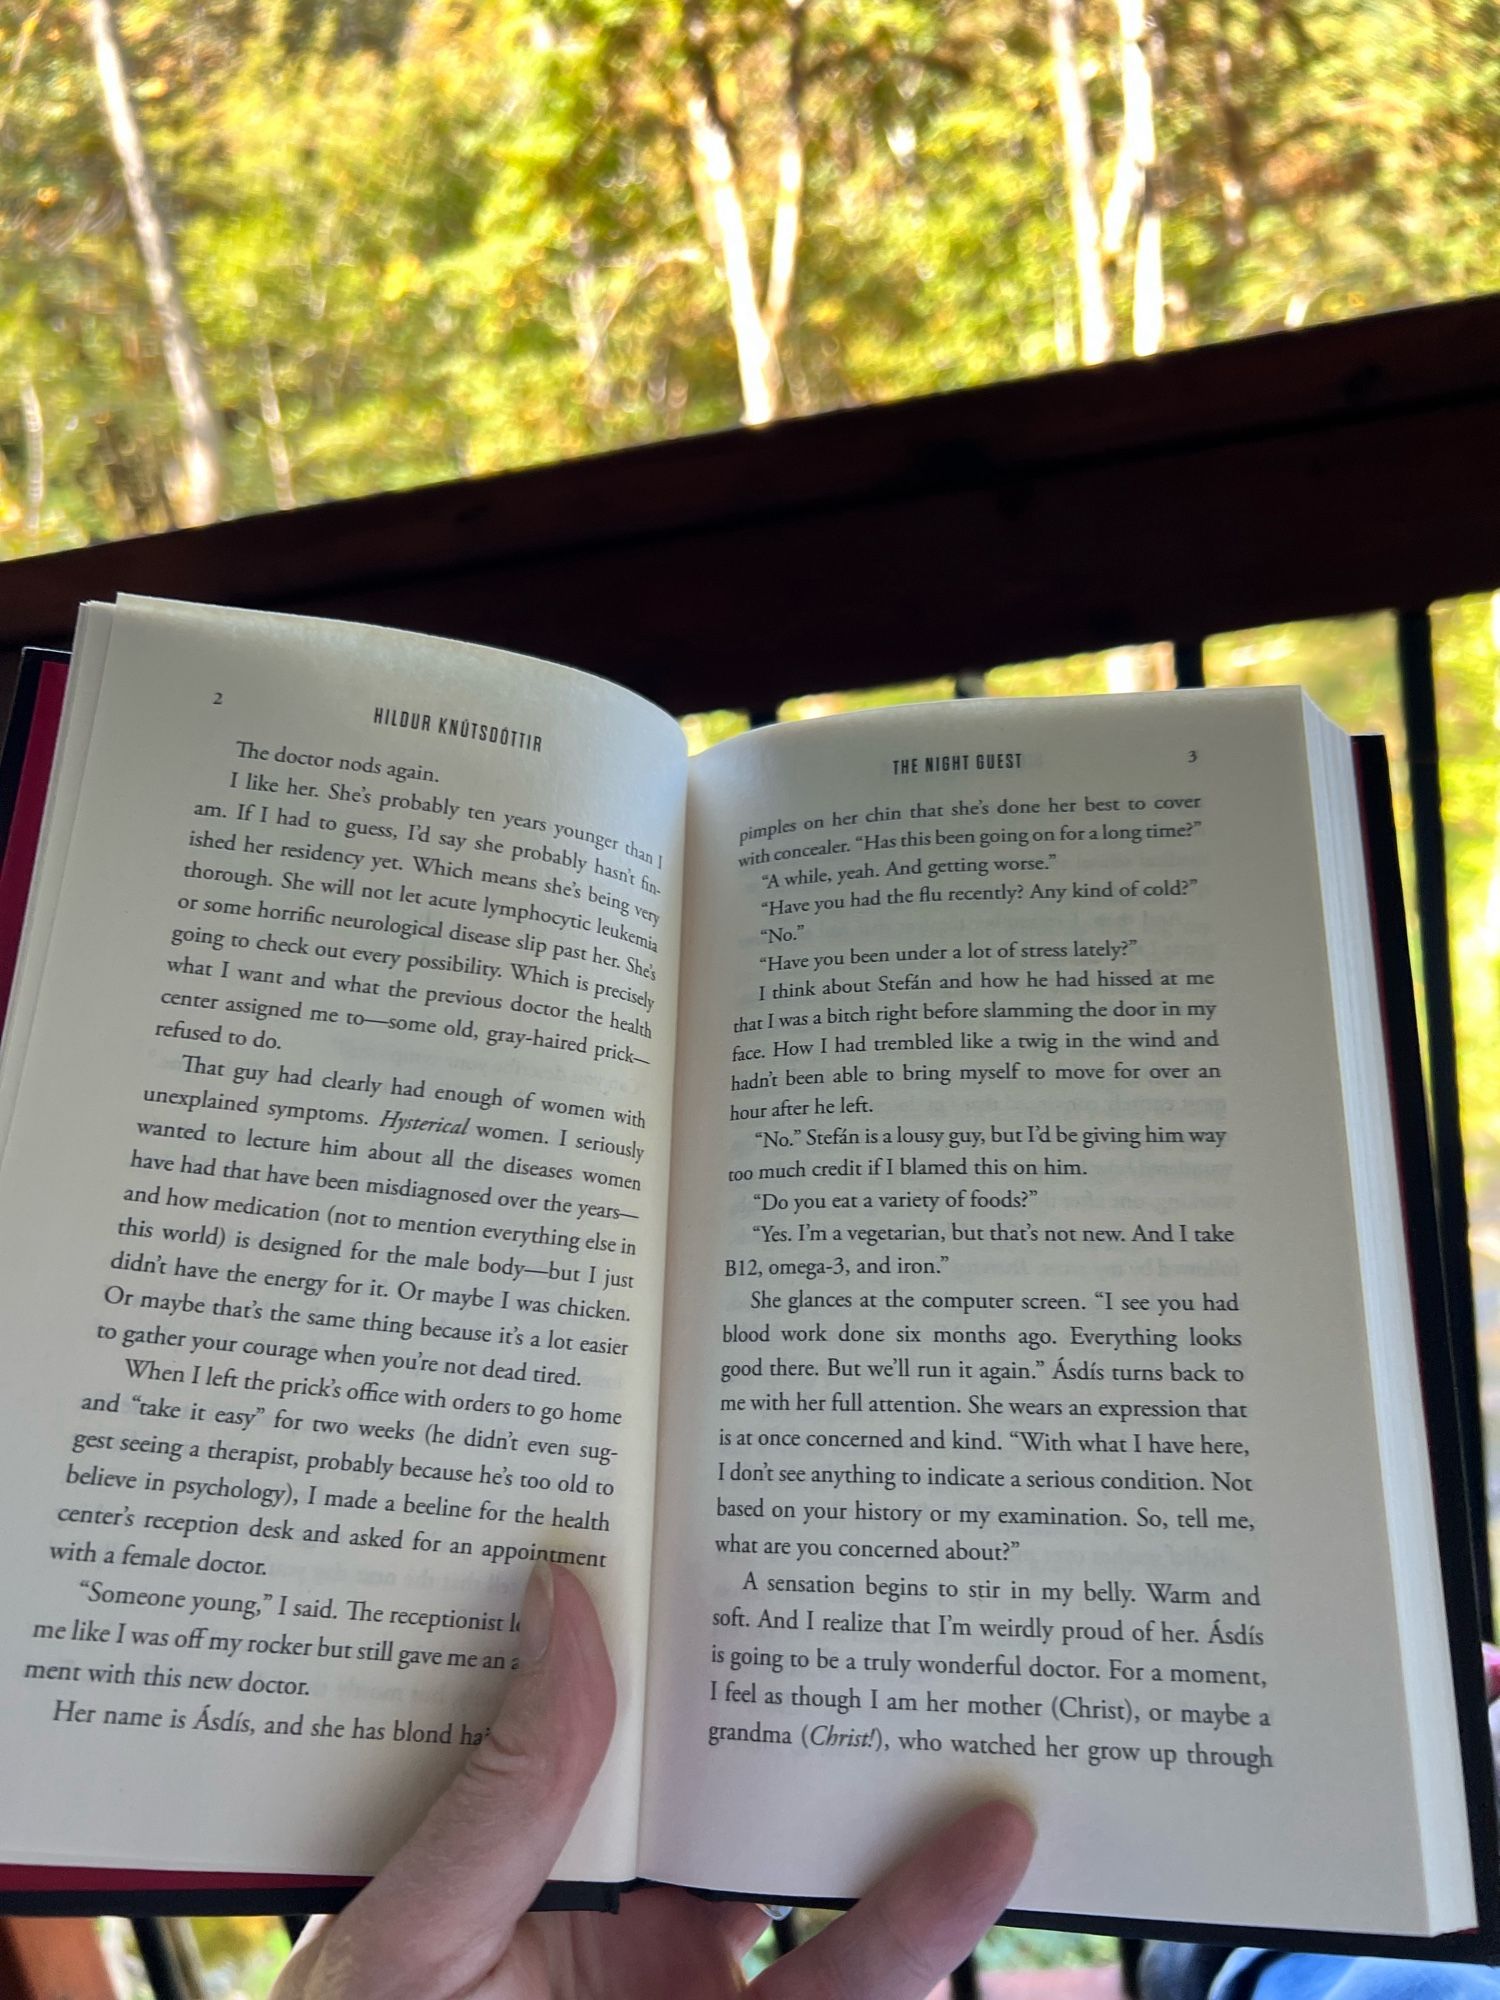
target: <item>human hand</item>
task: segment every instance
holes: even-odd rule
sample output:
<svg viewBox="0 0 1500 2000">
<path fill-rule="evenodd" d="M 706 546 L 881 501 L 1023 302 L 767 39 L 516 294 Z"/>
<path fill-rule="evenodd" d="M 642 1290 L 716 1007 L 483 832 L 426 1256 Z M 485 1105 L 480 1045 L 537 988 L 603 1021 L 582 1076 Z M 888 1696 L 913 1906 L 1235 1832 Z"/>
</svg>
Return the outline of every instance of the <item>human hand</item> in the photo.
<svg viewBox="0 0 1500 2000">
<path fill-rule="evenodd" d="M 539 1564 L 523 1601 L 518 1666 L 493 1729 L 411 1839 L 338 1918 L 312 1925 L 272 1990 L 271 2000 L 647 2000 L 728 2000 L 744 1991 L 740 1962 L 766 1924 L 758 1904 L 707 1902 L 679 1889 L 653 1888 L 630 1893 L 617 1916 L 588 1913 L 525 1914 L 557 1860 L 608 1746 L 614 1719 L 614 1683 L 597 1617 L 585 1589 L 569 1571 Z M 885 1876 L 851 1912 L 753 1982 L 754 2000 L 920 2000 L 965 1954 L 1011 1898 L 1030 1857 L 1034 1831 L 1018 1808 L 998 1803 L 971 1809 Z"/>
</svg>

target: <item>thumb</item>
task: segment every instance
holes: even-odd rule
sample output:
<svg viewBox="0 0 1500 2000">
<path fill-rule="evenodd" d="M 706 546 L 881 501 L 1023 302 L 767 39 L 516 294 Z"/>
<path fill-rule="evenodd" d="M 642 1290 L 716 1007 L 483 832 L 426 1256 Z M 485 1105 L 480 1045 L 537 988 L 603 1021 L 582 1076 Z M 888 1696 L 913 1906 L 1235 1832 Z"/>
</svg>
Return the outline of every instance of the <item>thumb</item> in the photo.
<svg viewBox="0 0 1500 2000">
<path fill-rule="evenodd" d="M 508 1945 L 514 1928 L 550 1874 L 580 1811 L 609 1744 L 615 1713 L 614 1682 L 596 1612 L 582 1584 L 568 1571 L 540 1561 L 532 1572 L 523 1601 L 518 1646 L 520 1660 L 493 1728 L 408 1842 L 321 1939 L 322 1973 L 334 1992 L 376 1996 L 463 1993 L 492 1967 Z"/>
</svg>

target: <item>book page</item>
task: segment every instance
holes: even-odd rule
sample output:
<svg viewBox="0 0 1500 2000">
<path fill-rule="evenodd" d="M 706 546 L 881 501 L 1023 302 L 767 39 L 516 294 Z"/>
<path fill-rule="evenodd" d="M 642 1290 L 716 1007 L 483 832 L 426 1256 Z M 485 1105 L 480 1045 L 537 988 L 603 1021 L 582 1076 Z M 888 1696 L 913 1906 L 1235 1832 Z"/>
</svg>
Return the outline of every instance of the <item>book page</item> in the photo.
<svg viewBox="0 0 1500 2000">
<path fill-rule="evenodd" d="M 714 751 L 692 770 L 684 983 L 642 1865 L 670 1879 L 806 1897 L 853 1895 L 937 1820 L 984 1796 L 1019 1799 L 1041 1829 L 1026 1908 L 1218 1923 L 1421 1930 L 1427 1923 L 1298 692 L 1068 702 L 969 702 L 769 730 Z"/>
<path fill-rule="evenodd" d="M 114 612 L 87 741 L 63 748 L 77 791 L 56 803 L 58 878 L 26 989 L 33 1002 L 2 1058 L 15 1105 L 0 1170 L 7 1403 L 26 1416 L 0 1462 L 12 1592 L 0 1648 L 4 1858 L 355 1875 L 381 1863 L 494 1716 L 512 1660 L 520 1594 L 537 1555 L 575 1566 L 600 1605 L 620 1686 L 620 1721 L 607 1769 L 558 1873 L 612 1879 L 634 1873 L 685 755 L 671 718 L 589 676 L 460 645 L 329 624 L 139 603 Z"/>
</svg>

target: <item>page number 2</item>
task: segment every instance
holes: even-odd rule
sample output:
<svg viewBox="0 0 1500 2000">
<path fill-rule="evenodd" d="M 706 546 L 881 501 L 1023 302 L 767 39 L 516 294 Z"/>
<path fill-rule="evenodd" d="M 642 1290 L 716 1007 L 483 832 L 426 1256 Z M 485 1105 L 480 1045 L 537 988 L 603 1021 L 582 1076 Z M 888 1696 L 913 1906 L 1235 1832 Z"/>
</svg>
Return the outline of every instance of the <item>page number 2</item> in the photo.
<svg viewBox="0 0 1500 2000">
<path fill-rule="evenodd" d="M 222 705 L 223 701 L 223 696 L 222 691 L 215 691 L 213 699 L 213 705 Z"/>
</svg>

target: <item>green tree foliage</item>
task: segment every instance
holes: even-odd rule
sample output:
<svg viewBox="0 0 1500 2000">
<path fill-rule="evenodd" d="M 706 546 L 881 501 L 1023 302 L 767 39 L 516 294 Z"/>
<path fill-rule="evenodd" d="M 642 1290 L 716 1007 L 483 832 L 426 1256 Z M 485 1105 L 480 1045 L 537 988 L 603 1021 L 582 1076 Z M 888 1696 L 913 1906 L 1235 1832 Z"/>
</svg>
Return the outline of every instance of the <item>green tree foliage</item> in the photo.
<svg viewBox="0 0 1500 2000">
<path fill-rule="evenodd" d="M 119 0 L 118 21 L 138 116 L 225 434 L 227 512 L 242 513 L 495 470 L 762 417 L 912 395 L 1071 364 L 1081 356 L 1076 248 L 1057 87 L 1054 0 L 194 0 Z M 1500 286 L 1500 4 L 1495 0 L 1152 0 L 1067 0 L 1075 107 L 1080 101 L 1112 346 L 1131 349 L 1142 191 L 1126 189 L 1126 27 L 1149 75 L 1150 208 L 1160 222 L 1164 343 L 1177 346 Z M 173 526 L 177 414 L 91 58 L 83 0 L 0 0 L 0 557 Z M 1488 609 L 1444 613 L 1454 886 L 1472 1142 L 1500 1187 L 1500 1089 L 1493 967 L 1500 944 L 1500 820 L 1492 755 L 1497 647 Z"/>
<path fill-rule="evenodd" d="M 186 12 L 161 0 L 125 0 L 119 11 L 135 99 L 227 435 L 226 510 L 240 513 L 522 464 L 762 416 L 914 394 L 1072 363 L 1081 351 L 1072 233 L 1046 0 L 367 0 L 208 0 Z M 1495 0 L 1159 0 L 1145 14 L 1167 343 L 1180 345 L 1500 284 L 1500 11 Z M 92 71 L 80 0 L 0 0 L 0 554 L 171 526 L 174 423 L 161 349 Z M 1115 0 L 1073 0 L 1075 66 L 1087 118 L 1095 206 L 1107 224 L 1122 179 L 1124 11 Z M 1116 351 L 1129 351 L 1137 240 L 1106 228 L 1102 258 Z M 750 408 L 746 357 L 765 347 L 761 406 Z M 706 136 L 723 138 L 722 181 L 713 181 Z"/>
</svg>

